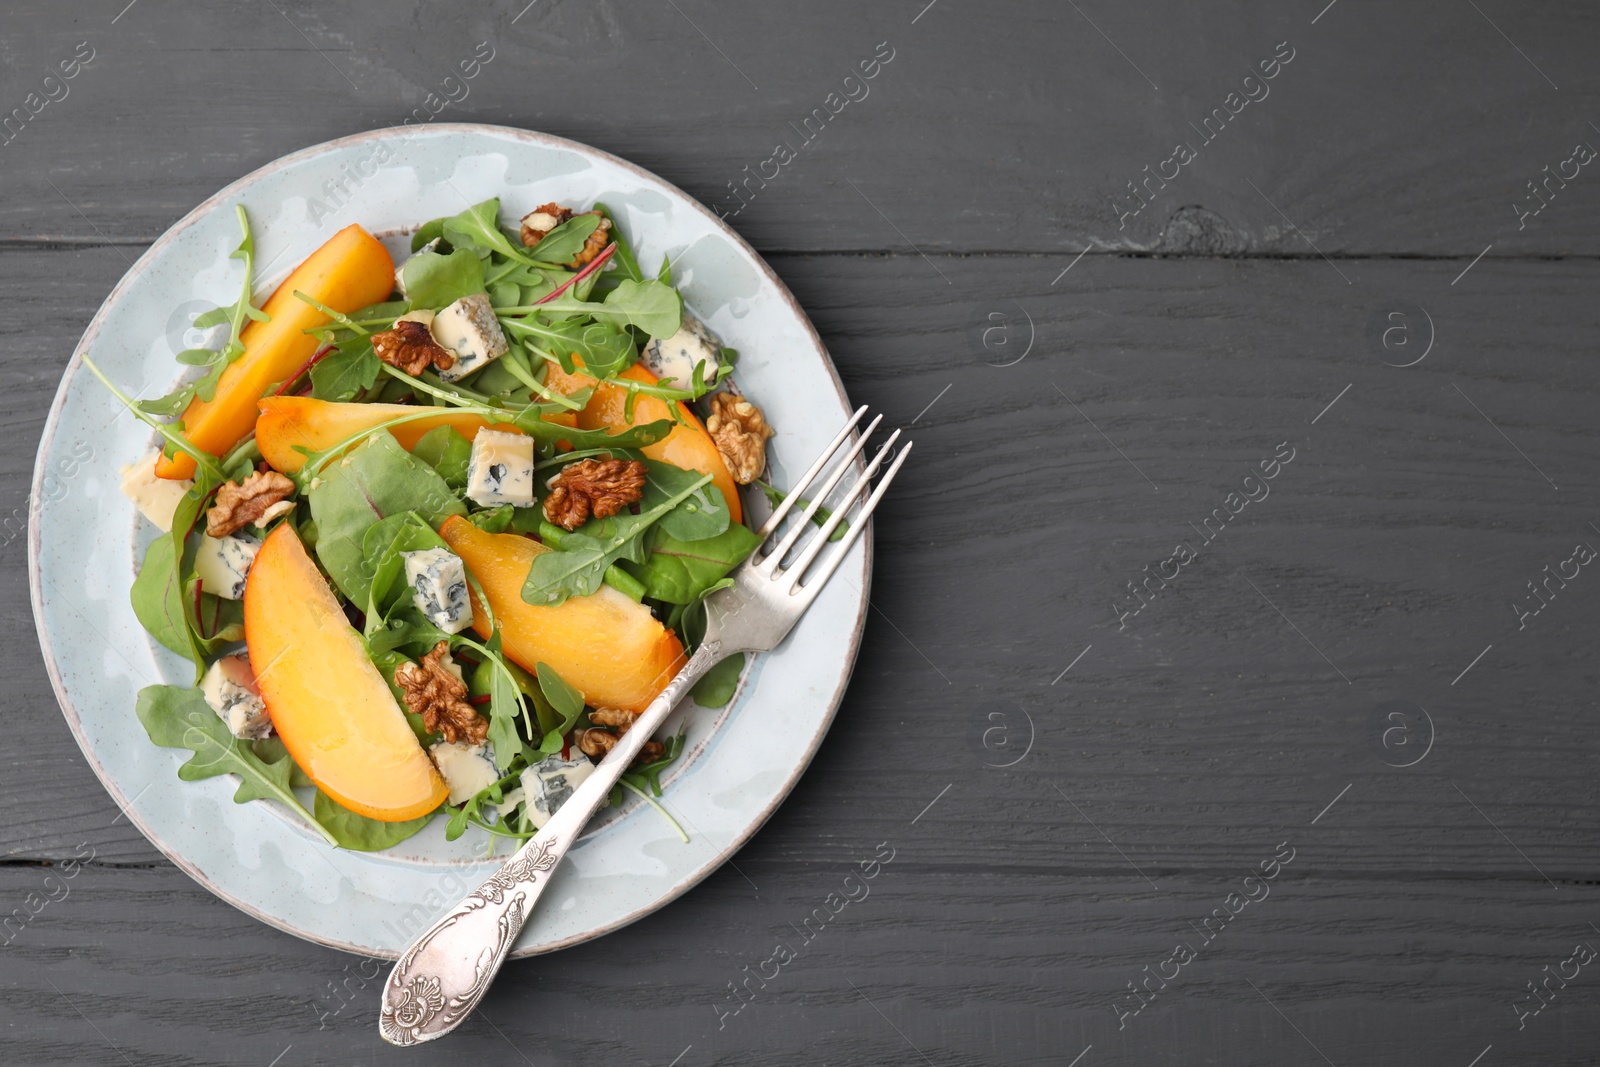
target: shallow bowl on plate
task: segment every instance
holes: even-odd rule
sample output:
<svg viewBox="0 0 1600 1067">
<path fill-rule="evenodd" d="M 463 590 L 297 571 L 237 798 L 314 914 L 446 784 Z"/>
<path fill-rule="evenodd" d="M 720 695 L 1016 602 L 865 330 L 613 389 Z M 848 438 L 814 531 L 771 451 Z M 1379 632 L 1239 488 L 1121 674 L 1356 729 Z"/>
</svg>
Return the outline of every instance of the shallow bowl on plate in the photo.
<svg viewBox="0 0 1600 1067">
<path fill-rule="evenodd" d="M 379 957 L 393 957 L 497 865 L 480 830 L 446 842 L 442 819 L 385 853 L 334 850 L 269 800 L 234 805 L 232 776 L 182 783 L 175 772 L 190 753 L 154 746 L 134 715 L 136 693 L 148 683 L 190 684 L 192 667 L 151 640 L 135 619 L 128 596 L 136 565 L 155 532 L 119 494 L 119 468 L 152 447 L 153 435 L 80 367 L 85 353 L 132 396 L 161 395 L 179 375 L 173 355 L 196 340 L 184 335 L 196 310 L 235 299 L 239 264 L 228 258 L 239 239 L 233 204 L 244 204 L 255 232 L 258 293 L 265 293 L 336 230 L 355 221 L 376 234 L 398 234 L 496 195 L 508 219 L 549 201 L 578 206 L 603 201 L 619 221 L 647 272 L 667 256 L 687 304 L 739 355 L 736 378 L 779 431 L 769 447 L 776 484 L 804 469 L 849 414 L 849 405 L 822 342 L 784 285 L 744 240 L 681 190 L 618 158 L 562 138 L 501 127 L 440 124 L 369 132 L 319 145 L 278 160 L 225 188 L 174 225 L 135 263 L 95 314 L 62 378 L 38 450 L 30 509 L 29 565 L 32 602 L 45 662 L 65 717 L 92 767 L 126 814 L 166 856 L 217 895 L 273 926 L 325 945 Z M 564 948 L 618 928 L 667 903 L 725 862 L 783 801 L 819 745 L 842 697 L 859 645 L 870 575 L 870 530 L 781 649 L 750 662 L 734 702 L 715 712 L 686 703 L 674 716 L 688 731 L 684 757 L 667 783 L 663 802 L 691 836 L 687 845 L 659 814 L 637 803 L 602 818 L 569 854 L 516 943 L 514 957 Z"/>
</svg>

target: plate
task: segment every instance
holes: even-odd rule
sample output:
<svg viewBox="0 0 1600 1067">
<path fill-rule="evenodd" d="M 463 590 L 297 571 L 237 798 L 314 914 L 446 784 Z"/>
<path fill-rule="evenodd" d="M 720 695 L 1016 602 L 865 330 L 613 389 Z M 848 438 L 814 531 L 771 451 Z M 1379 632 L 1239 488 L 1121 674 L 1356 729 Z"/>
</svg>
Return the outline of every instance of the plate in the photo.
<svg viewBox="0 0 1600 1067">
<path fill-rule="evenodd" d="M 308 940 L 373 957 L 392 958 L 499 864 L 486 856 L 490 838 L 478 829 L 447 843 L 442 818 L 385 854 L 333 850 L 269 800 L 234 805 L 232 776 L 181 783 L 176 770 L 190 753 L 154 746 L 134 715 L 136 693 L 148 683 L 189 684 L 190 665 L 147 637 L 127 597 L 137 562 L 156 532 L 119 493 L 119 468 L 153 446 L 154 436 L 81 368 L 86 353 L 132 396 L 161 395 L 179 375 L 174 353 L 196 342 L 189 321 L 198 310 L 235 299 L 238 280 L 236 203 L 245 204 L 256 238 L 258 292 L 268 292 L 335 230 L 356 221 L 400 249 L 408 229 L 497 195 L 508 219 L 547 202 L 608 204 L 649 271 L 667 255 L 687 305 L 740 354 L 735 378 L 779 430 L 769 446 L 774 479 L 781 486 L 805 469 L 850 413 L 843 388 L 819 337 L 787 289 L 755 252 L 711 212 L 668 183 L 616 157 L 561 138 L 503 127 L 439 124 L 371 132 L 328 142 L 285 157 L 228 186 L 173 226 L 129 269 L 92 320 L 67 367 L 45 426 L 34 473 L 29 536 L 30 588 L 42 653 L 64 715 L 92 767 L 117 803 L 158 849 L 205 887 L 252 916 Z M 571 946 L 633 922 L 684 892 L 726 861 L 783 801 L 814 754 L 840 702 L 856 655 L 867 605 L 872 539 L 869 531 L 779 651 L 751 659 L 735 700 L 717 712 L 687 703 L 673 714 L 689 729 L 684 758 L 666 784 L 663 802 L 691 837 L 687 845 L 660 815 L 636 801 L 599 819 L 558 870 L 512 952 L 520 957 Z"/>
</svg>

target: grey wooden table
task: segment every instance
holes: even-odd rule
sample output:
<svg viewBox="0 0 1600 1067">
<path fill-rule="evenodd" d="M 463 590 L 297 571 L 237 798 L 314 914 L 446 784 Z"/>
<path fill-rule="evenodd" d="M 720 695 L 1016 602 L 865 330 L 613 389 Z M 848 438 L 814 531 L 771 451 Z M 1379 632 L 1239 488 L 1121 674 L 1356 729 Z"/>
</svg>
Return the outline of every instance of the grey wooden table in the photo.
<svg viewBox="0 0 1600 1067">
<path fill-rule="evenodd" d="M 7 1064 L 1049 1064 L 1571 1064 L 1600 1062 L 1600 839 L 1595 638 L 1600 609 L 1595 354 L 1600 274 L 1599 8 L 1581 2 L 1265 0 L 736 4 L 547 0 L 462 4 L 13 0 L 1 25 L 0 410 L 10 428 L 0 448 L 0 601 L 7 627 L 0 911 L 30 914 L 0 945 L 0 1060 Z M 34 448 L 54 386 L 82 328 L 134 256 L 197 201 L 281 153 L 413 116 L 544 129 L 622 154 L 721 209 L 789 282 L 819 327 L 852 395 L 914 432 L 919 454 L 880 513 L 872 622 L 839 721 L 789 802 L 728 867 L 658 914 L 589 945 L 508 967 L 476 1020 L 446 1043 L 402 1054 L 377 1040 L 375 965 L 278 934 L 209 895 L 157 854 L 108 800 L 59 717 L 31 634 L 23 527 Z M 743 984 L 879 844 L 894 860 L 774 978 Z M 446 79 L 472 54 L 491 55 L 470 83 Z"/>
</svg>

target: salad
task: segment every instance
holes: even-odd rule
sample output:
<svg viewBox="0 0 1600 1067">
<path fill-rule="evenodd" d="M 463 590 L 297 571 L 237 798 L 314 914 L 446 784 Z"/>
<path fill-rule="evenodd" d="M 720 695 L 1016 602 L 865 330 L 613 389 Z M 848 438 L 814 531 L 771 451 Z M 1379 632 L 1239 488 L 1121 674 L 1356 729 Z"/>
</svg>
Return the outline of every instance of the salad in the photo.
<svg viewBox="0 0 1600 1067">
<path fill-rule="evenodd" d="M 88 369 L 159 436 L 160 447 L 123 468 L 122 490 L 157 529 L 130 590 L 133 610 L 155 641 L 194 664 L 191 686 L 151 685 L 139 692 L 136 714 L 154 744 L 193 751 L 178 777 L 239 776 L 235 801 L 277 800 L 334 846 L 370 851 L 394 846 L 442 814 L 452 841 L 474 825 L 496 838 L 527 839 L 539 830 L 682 666 L 704 632 L 704 600 L 759 543 L 746 521 L 739 487 L 754 484 L 774 503 L 783 495 L 762 479 L 771 427 L 729 378 L 737 355 L 685 310 L 667 261 L 647 278 L 611 212 L 544 203 L 506 227 L 497 198 L 421 226 L 398 269 L 386 246 L 357 224 L 337 232 L 258 306 L 253 299 L 254 242 L 242 204 L 238 300 L 196 318 L 220 343 L 177 354 L 192 373 L 166 397 L 132 400 L 86 357 Z M 610 798 L 618 806 L 629 791 L 660 810 L 661 773 L 681 756 L 683 733 L 650 741 Z M 718 708 L 732 698 L 744 662 L 731 656 L 692 690 L 698 704 Z"/>
</svg>

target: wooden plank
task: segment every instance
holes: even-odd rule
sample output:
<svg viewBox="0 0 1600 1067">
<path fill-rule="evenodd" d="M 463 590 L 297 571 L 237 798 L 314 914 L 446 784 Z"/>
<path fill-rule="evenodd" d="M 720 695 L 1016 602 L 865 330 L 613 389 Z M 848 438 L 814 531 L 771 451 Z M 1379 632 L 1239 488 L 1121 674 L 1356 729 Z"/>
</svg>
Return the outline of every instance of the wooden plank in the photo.
<svg viewBox="0 0 1600 1067">
<path fill-rule="evenodd" d="M 241 1063 L 494 1063 L 811 1064 L 831 1062 L 1064 1065 L 1092 1044 L 1083 1064 L 1164 1062 L 1177 1047 L 1187 1063 L 1322 1063 L 1312 1046 L 1334 1063 L 1468 1063 L 1491 1043 L 1500 1062 L 1576 1062 L 1570 1051 L 1595 1037 L 1600 988 L 1589 964 L 1518 1030 L 1518 999 L 1583 943 L 1600 944 L 1591 926 L 1595 888 L 1552 893 L 1543 883 L 1330 877 L 1310 839 L 1276 879 L 1248 890 L 1260 898 L 1226 923 L 1211 917 L 1271 845 L 1239 853 L 1234 871 L 1162 879 L 1154 889 L 1133 877 L 945 866 L 941 830 L 882 823 L 883 852 L 871 833 L 849 843 L 839 859 L 779 870 L 747 866 L 760 891 L 729 869 L 666 910 L 595 943 L 507 967 L 477 1017 L 448 1041 L 400 1053 L 381 1045 L 375 1032 L 381 966 L 278 934 L 219 903 L 171 868 L 63 871 L 0 866 L 0 902 L 39 912 L 7 929 L 7 1064 Z M 1128 984 L 1144 981 L 1146 970 L 1173 977 L 1134 1015 Z M 877 853 L 894 858 L 864 881 L 855 862 Z M 1195 954 L 1185 966 L 1163 966 L 1181 943 Z"/>
<path fill-rule="evenodd" d="M 732 20 L 704 2 L 640 7 L 539 2 L 463 13 L 448 4 L 422 4 L 400 19 L 360 3 L 142 6 L 66 20 L 49 0 L 24 0 L 7 10 L 10 71 L 0 115 L 20 108 L 0 175 L 0 238 L 148 241 L 219 187 L 282 155 L 333 137 L 401 123 L 417 108 L 442 107 L 435 121 L 475 121 L 546 130 L 622 154 L 736 216 L 734 224 L 763 250 L 904 249 L 959 251 L 1115 252 L 1477 256 L 1591 255 L 1600 232 L 1599 182 L 1575 161 L 1544 190 L 1539 215 L 1520 217 L 1540 204 L 1528 185 L 1562 169 L 1577 143 L 1600 144 L 1589 120 L 1600 97 L 1584 77 L 1600 11 L 1586 5 L 1280 4 L 1251 0 L 1118 11 L 1113 5 L 907 3 L 867 8 L 841 0 L 743 10 Z M 70 82 L 43 82 L 83 41 L 94 57 Z M 469 82 L 444 82 L 486 41 L 495 55 Z M 867 83 L 843 80 L 877 52 L 894 57 Z M 1179 142 L 1195 154 L 1186 165 L 1170 161 Z M 1264 62 L 1275 77 L 1246 83 Z"/>
<path fill-rule="evenodd" d="M 1440 263 L 1363 262 L 1361 305 L 1322 261 L 1085 260 L 1052 288 L 1053 263 L 1031 256 L 944 261 L 972 302 L 958 302 L 920 257 L 782 256 L 775 262 L 820 326 L 853 395 L 910 428 L 918 449 L 880 517 L 873 618 L 854 681 L 835 729 L 795 795 L 758 841 L 762 862 L 783 866 L 830 858 L 884 817 L 909 820 L 949 783 L 951 791 L 917 823 L 945 836 L 949 864 L 1095 872 L 1219 870 L 1313 819 L 1348 784 L 1351 789 L 1321 823 L 1331 867 L 1348 872 L 1495 875 L 1567 884 L 1595 878 L 1591 643 L 1600 603 L 1582 574 L 1521 631 L 1509 605 L 1594 531 L 1595 384 L 1573 311 L 1593 290 L 1600 264 L 1483 261 L 1453 290 Z M 3 854 L 23 860 L 61 858 L 86 841 L 108 862 L 150 862 L 156 857 L 98 789 L 58 717 L 31 639 L 8 652 L 18 682 L 0 720 L 30 743 L 8 749 L 0 799 L 22 815 L 0 831 Z M 0 253 L 0 281 L 32 315 L 7 328 L 46 357 L 0 363 L 0 410 L 31 439 L 78 330 L 123 267 L 114 249 Z M 1434 351 L 1410 369 L 1387 366 L 1379 338 L 1390 293 L 1420 298 L 1439 333 Z M 1012 367 L 963 332 L 995 308 L 1032 317 L 1033 349 Z M 1296 455 L 1208 546 L 1198 528 L 1286 440 Z M 1127 588 L 1187 538 L 1199 556 L 1123 627 L 1112 604 L 1137 605 Z M 17 632 L 30 626 L 19 539 L 4 545 L 4 611 Z M 1426 741 L 1418 711 L 1381 747 L 1393 701 L 1408 701 L 1431 714 L 1437 742 L 1416 767 L 1396 768 Z M 0 474 L 0 508 L 23 506 L 26 450 L 12 449 Z"/>
</svg>

